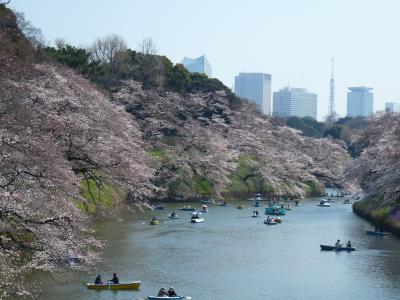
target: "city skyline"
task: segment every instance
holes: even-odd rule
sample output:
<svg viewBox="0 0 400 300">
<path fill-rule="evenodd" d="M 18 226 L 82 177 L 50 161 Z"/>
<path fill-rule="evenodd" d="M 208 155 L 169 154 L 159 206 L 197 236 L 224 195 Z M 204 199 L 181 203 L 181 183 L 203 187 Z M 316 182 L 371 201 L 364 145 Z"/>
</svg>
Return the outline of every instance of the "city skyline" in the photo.
<svg viewBox="0 0 400 300">
<path fill-rule="evenodd" d="M 319 95 L 318 120 L 327 115 L 329 97 L 330 57 L 335 56 L 335 76 L 336 110 L 340 116 L 346 116 L 346 91 L 348 86 L 374 86 L 375 110 L 384 110 L 386 101 L 400 101 L 400 93 L 396 87 L 398 77 L 400 44 L 393 36 L 397 36 L 400 23 L 396 13 L 400 10 L 400 1 L 386 0 L 384 4 L 369 0 L 337 1 L 331 6 L 317 0 L 293 1 L 261 1 L 251 0 L 244 5 L 241 1 L 207 1 L 189 3 L 177 0 L 167 1 L 152 0 L 146 1 L 118 1 L 119 5 L 112 5 L 104 1 L 71 1 L 67 3 L 45 0 L 39 2 L 12 0 L 9 6 L 25 13 L 27 19 L 42 30 L 45 38 L 51 42 L 59 37 L 76 46 L 87 46 L 98 37 L 117 32 L 126 40 L 130 48 L 136 49 L 139 41 L 145 37 L 153 37 L 160 54 L 168 56 L 174 63 L 179 63 L 184 56 L 195 57 L 204 52 L 213 65 L 213 75 L 231 88 L 235 74 L 242 72 L 257 72 L 273 74 L 272 91 L 286 85 L 306 87 Z M 282 14 L 291 22 L 281 22 Z M 203 21 L 203 15 L 207 15 L 207 22 Z"/>
</svg>

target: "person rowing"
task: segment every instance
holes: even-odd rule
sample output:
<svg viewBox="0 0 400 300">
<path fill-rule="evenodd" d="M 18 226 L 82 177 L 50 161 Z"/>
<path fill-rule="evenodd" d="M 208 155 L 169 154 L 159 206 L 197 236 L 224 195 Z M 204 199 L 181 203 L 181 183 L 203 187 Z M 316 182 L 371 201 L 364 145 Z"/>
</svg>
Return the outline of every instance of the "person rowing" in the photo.
<svg viewBox="0 0 400 300">
<path fill-rule="evenodd" d="M 115 284 L 119 284 L 119 279 L 116 274 L 117 273 L 113 273 L 113 275 L 112 279 L 108 280 L 109 283 Z"/>
<path fill-rule="evenodd" d="M 170 287 L 168 291 L 168 296 L 171 297 L 177 297 L 177 295 L 173 287 Z"/>
<path fill-rule="evenodd" d="M 101 277 L 100 273 L 96 278 L 94 283 L 97 284 L 103 284 L 103 282 L 101 278 Z"/>
<path fill-rule="evenodd" d="M 340 240 L 337 240 L 336 244 L 335 242 L 335 247 L 341 247 L 342 243 L 341 245 Z"/>
</svg>

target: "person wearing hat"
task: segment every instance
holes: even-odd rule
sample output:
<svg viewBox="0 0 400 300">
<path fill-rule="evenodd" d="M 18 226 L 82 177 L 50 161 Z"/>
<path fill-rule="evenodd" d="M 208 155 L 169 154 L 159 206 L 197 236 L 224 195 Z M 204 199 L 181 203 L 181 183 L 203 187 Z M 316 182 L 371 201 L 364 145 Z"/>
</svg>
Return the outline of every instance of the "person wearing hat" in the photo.
<svg viewBox="0 0 400 300">
<path fill-rule="evenodd" d="M 175 292 L 173 287 L 170 287 L 168 291 L 168 296 L 171 297 L 176 297 L 177 296 L 176 292 Z"/>
</svg>

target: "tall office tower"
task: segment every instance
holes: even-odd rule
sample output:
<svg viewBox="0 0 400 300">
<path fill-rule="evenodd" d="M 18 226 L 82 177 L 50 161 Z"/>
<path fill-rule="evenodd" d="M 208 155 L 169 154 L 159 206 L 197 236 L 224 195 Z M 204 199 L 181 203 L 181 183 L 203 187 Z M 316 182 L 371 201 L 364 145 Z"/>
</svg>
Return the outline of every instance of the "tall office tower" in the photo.
<svg viewBox="0 0 400 300">
<path fill-rule="evenodd" d="M 331 76 L 330 83 L 330 95 L 329 100 L 328 115 L 330 116 L 335 114 L 335 82 L 334 77 L 333 66 L 334 60 L 332 56 Z"/>
<path fill-rule="evenodd" d="M 400 112 L 400 103 L 390 102 L 386 102 L 385 105 L 385 110 L 387 111 L 396 112 L 394 113 L 399 112 Z"/>
<path fill-rule="evenodd" d="M 317 94 L 307 92 L 307 90 L 302 88 L 294 88 L 286 87 L 278 91 L 273 94 L 273 116 L 284 117 L 296 116 L 301 117 L 311 117 L 317 120 Z"/>
<path fill-rule="evenodd" d="M 235 77 L 235 92 L 236 96 L 247 99 L 251 102 L 256 104 L 260 109 L 263 114 L 267 115 L 271 115 L 271 75 L 262 73 L 241 73 Z"/>
<path fill-rule="evenodd" d="M 367 117 L 373 115 L 373 94 L 371 91 L 373 88 L 362 86 L 360 87 L 349 87 L 350 92 L 347 93 L 347 115 L 350 117 L 355 117 L 360 116 Z"/>
<path fill-rule="evenodd" d="M 210 79 L 212 75 L 212 68 L 205 55 L 203 55 L 197 58 L 191 58 L 185 57 L 182 61 L 182 63 L 189 72 L 194 73 L 196 73 L 194 72 L 206 74 Z"/>
</svg>

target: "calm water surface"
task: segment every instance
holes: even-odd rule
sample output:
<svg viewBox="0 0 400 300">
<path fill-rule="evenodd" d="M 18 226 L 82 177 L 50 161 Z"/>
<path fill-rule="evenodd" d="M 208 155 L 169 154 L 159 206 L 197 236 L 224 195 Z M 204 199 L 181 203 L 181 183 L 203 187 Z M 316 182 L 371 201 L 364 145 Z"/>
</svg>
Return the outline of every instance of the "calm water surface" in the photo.
<svg viewBox="0 0 400 300">
<path fill-rule="evenodd" d="M 370 225 L 352 213 L 351 206 L 342 204 L 343 199 L 339 198 L 329 209 L 316 206 L 320 199 L 308 199 L 282 217 L 284 223 L 273 226 L 263 225 L 264 214 L 259 218 L 250 218 L 252 211 L 251 202 L 246 202 L 246 209 L 240 210 L 236 209 L 237 203 L 227 207 L 210 206 L 210 211 L 204 215 L 205 222 L 201 224 L 189 224 L 189 212 L 179 212 L 180 220 L 168 220 L 168 213 L 182 205 L 176 204 L 166 204 L 166 210 L 121 215 L 119 221 L 101 224 L 103 239 L 107 240 L 103 263 L 98 266 L 105 280 L 111 277 L 111 273 L 115 271 L 121 280 L 142 280 L 141 291 L 114 292 L 86 290 L 82 283 L 94 280 L 96 274 L 75 274 L 66 285 L 52 283 L 42 295 L 43 299 L 141 299 L 156 294 L 160 287 L 174 286 L 179 294 L 191 295 L 193 299 L 310 299 L 400 299 L 400 240 L 391 236 L 380 238 L 367 236 L 364 231 Z M 351 240 L 357 251 L 350 253 L 320 252 L 319 244 L 333 244 L 338 239 Z M 154 214 L 163 219 L 159 226 L 149 226 L 149 221 Z M 193 207 L 200 207 L 200 203 L 192 203 Z M 257 208 L 262 213 L 264 208 Z"/>
</svg>

